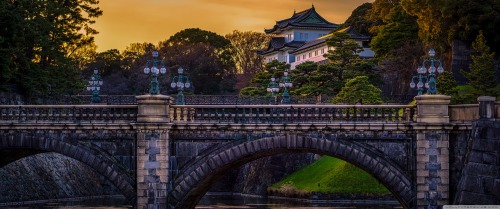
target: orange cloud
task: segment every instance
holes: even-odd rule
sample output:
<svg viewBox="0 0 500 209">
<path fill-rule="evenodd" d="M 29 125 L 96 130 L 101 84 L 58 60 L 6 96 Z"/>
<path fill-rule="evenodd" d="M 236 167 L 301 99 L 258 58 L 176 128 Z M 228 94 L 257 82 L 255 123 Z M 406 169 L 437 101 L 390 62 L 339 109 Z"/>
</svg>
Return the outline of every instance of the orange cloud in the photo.
<svg viewBox="0 0 500 209">
<path fill-rule="evenodd" d="M 190 0 L 179 1 L 175 0 L 118 0 L 100 1 L 99 7 L 104 11 L 103 16 L 99 17 L 93 27 L 100 32 L 95 38 L 99 52 L 114 48 L 122 50 L 131 43 L 141 42 L 150 42 L 155 44 L 168 38 L 175 33 L 187 28 L 200 28 L 224 35 L 234 30 L 263 32 L 264 29 L 272 27 L 276 21 L 290 17 L 294 10 L 299 11 L 311 8 L 312 2 L 300 0 Z M 336 23 L 343 23 L 355 8 L 366 2 L 373 2 L 373 0 L 315 0 L 314 5 L 317 11 L 325 18 L 331 22 Z"/>
</svg>

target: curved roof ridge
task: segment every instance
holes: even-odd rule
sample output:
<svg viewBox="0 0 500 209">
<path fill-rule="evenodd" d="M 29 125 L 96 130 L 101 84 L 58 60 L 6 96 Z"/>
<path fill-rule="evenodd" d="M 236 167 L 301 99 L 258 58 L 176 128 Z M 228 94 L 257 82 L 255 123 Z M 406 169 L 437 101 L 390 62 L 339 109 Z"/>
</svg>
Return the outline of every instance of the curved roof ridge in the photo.
<svg viewBox="0 0 500 209">
<path fill-rule="evenodd" d="M 311 8 L 298 12 L 293 13 L 292 17 L 285 19 L 277 21 L 273 28 L 269 29 L 265 29 L 265 33 L 272 33 L 281 29 L 285 29 L 290 26 L 307 27 L 316 27 L 320 26 L 331 29 L 338 27 L 338 25 L 330 22 L 324 18 L 318 13 L 316 11 L 314 5 Z M 312 21 L 309 19 L 311 17 Z"/>
</svg>

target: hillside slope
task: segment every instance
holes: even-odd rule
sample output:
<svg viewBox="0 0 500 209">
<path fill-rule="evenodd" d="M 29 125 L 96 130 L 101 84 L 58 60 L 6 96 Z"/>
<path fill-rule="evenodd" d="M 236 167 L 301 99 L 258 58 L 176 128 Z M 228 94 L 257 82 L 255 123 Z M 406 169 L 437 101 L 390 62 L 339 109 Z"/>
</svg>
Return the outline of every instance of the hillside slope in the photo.
<svg viewBox="0 0 500 209">
<path fill-rule="evenodd" d="M 340 194 L 338 193 L 347 194 L 383 195 L 390 194 L 388 190 L 374 178 L 371 175 L 351 164 L 342 160 L 327 156 L 323 156 L 315 162 L 293 173 L 277 183 L 270 186 L 268 190 L 276 192 L 288 193 L 292 190 L 299 194 L 306 194 L 312 192 L 317 192 L 329 194 Z"/>
</svg>

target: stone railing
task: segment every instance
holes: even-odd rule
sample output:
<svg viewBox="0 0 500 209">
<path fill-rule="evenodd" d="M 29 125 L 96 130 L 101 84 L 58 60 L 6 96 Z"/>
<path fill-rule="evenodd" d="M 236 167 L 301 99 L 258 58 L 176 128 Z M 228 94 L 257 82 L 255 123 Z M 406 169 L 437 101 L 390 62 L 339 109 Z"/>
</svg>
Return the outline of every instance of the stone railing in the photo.
<svg viewBox="0 0 500 209">
<path fill-rule="evenodd" d="M 137 105 L 19 105 L 0 105 L 0 123 L 26 122 L 27 123 L 59 122 L 63 123 L 72 122 L 78 123 L 93 122 L 107 122 L 128 121 L 132 122 L 137 120 Z"/>
<path fill-rule="evenodd" d="M 495 105 L 495 118 L 500 118 L 500 102 L 496 102 Z"/>
<path fill-rule="evenodd" d="M 494 97 L 486 96 L 482 96 L 478 98 L 478 104 L 473 104 L 451 105 L 449 107 L 449 112 L 450 122 L 460 123 L 461 122 L 468 122 L 477 120 L 482 119 L 489 119 L 500 118 L 500 102 L 496 102 Z"/>
<path fill-rule="evenodd" d="M 173 123 L 208 123 L 212 122 L 221 123 L 297 123 L 305 122 L 314 123 L 330 123 L 340 121 L 355 121 L 378 122 L 388 123 L 401 122 L 409 122 L 413 121 L 415 110 L 415 106 L 409 105 L 172 105 L 170 108 L 171 119 Z"/>
<path fill-rule="evenodd" d="M 169 105 L 168 101 L 160 104 L 153 103 L 148 105 L 158 106 L 151 114 L 162 114 L 154 117 L 165 117 L 165 120 L 154 120 L 158 122 L 187 123 L 235 123 L 239 124 L 250 123 L 299 123 L 303 122 L 314 123 L 328 123 L 345 121 L 358 122 L 379 122 L 388 123 L 417 122 L 417 106 L 411 105 L 308 105 L 302 104 L 280 105 Z M 104 122 L 141 122 L 138 118 L 138 114 L 141 110 L 141 106 L 147 109 L 145 103 L 137 105 L 0 105 L 0 123 L 17 123 L 68 122 L 81 123 Z M 449 123 L 463 123 L 485 118 L 500 118 L 500 103 L 493 100 L 487 103 L 481 116 L 481 104 L 448 105 Z"/>
<path fill-rule="evenodd" d="M 458 123 L 477 120 L 479 119 L 479 105 L 477 104 L 463 104 L 461 105 L 450 105 L 449 108 L 449 112 L 450 122 L 454 123 Z"/>
</svg>

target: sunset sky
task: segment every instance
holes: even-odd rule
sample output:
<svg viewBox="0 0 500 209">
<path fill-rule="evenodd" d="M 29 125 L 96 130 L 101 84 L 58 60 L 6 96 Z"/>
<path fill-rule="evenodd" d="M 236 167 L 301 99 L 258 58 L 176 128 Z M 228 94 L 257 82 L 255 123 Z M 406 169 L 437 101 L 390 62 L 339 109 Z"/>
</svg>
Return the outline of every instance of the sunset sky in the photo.
<svg viewBox="0 0 500 209">
<path fill-rule="evenodd" d="M 299 0 L 100 0 L 99 7 L 103 10 L 104 14 L 98 18 L 93 26 L 100 33 L 94 37 L 99 51 L 105 51 L 111 49 L 117 49 L 122 50 L 131 43 L 141 42 L 149 42 L 154 44 L 167 39 L 175 33 L 187 28 L 198 28 L 214 32 L 220 35 L 228 34 L 234 30 L 263 32 L 264 28 L 271 28 L 276 21 L 291 17 L 294 10 L 298 12 L 310 8 L 313 3 L 317 12 L 330 22 L 339 24 L 344 22 L 355 8 L 366 2 L 373 2 L 373 0 L 314 0 L 309 1 Z"/>
</svg>

